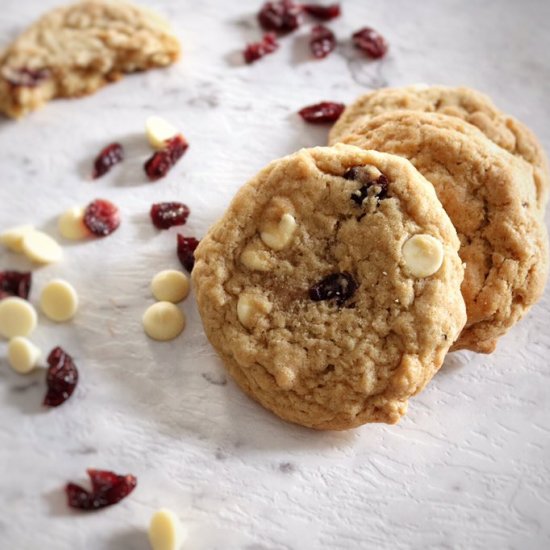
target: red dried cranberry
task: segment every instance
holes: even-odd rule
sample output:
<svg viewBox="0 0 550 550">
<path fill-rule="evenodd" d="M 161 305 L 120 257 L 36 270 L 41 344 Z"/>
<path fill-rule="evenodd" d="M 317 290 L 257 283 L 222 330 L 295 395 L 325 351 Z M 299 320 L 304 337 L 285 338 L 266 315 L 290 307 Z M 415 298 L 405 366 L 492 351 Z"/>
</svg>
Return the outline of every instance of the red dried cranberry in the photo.
<svg viewBox="0 0 550 550">
<path fill-rule="evenodd" d="M 345 301 L 353 296 L 358 287 L 358 285 L 349 272 L 339 272 L 330 274 L 314 285 L 309 290 L 309 296 L 312 301 L 322 301 L 335 299 L 337 304 L 341 306 Z"/>
<path fill-rule="evenodd" d="M 158 229 L 168 229 L 173 226 L 183 225 L 185 224 L 190 212 L 189 208 L 185 204 L 178 202 L 166 202 L 162 203 L 153 204 L 150 211 L 150 215 L 153 223 Z"/>
<path fill-rule="evenodd" d="M 335 122 L 340 116 L 345 108 L 345 105 L 341 103 L 331 102 L 320 102 L 320 103 L 304 107 L 297 113 L 307 122 L 316 124 L 319 123 L 326 123 Z"/>
<path fill-rule="evenodd" d="M 245 62 L 249 64 L 254 62 L 268 54 L 272 53 L 279 47 L 275 33 L 265 33 L 261 41 L 255 43 L 251 43 L 247 45 L 243 53 Z"/>
<path fill-rule="evenodd" d="M 181 134 L 167 140 L 166 145 L 163 149 L 154 153 L 152 157 L 145 162 L 144 166 L 144 170 L 151 181 L 155 181 L 166 176 L 168 172 L 184 154 L 189 146 L 189 144 Z"/>
<path fill-rule="evenodd" d="M 324 58 L 330 54 L 336 48 L 336 38 L 334 34 L 330 29 L 323 25 L 318 25 L 313 27 L 310 42 L 310 48 L 314 57 L 319 59 Z"/>
<path fill-rule="evenodd" d="M 68 483 L 65 488 L 69 507 L 87 511 L 100 509 L 117 503 L 130 494 L 135 488 L 137 484 L 137 480 L 135 476 L 131 475 L 122 476 L 109 471 L 105 471 L 92 469 L 88 469 L 87 472 L 90 478 L 92 486 L 92 491 L 89 491 L 74 483 Z"/>
<path fill-rule="evenodd" d="M 353 42 L 356 47 L 364 52 L 372 58 L 377 59 L 383 57 L 386 53 L 388 49 L 388 45 L 383 36 L 373 29 L 368 27 L 364 27 L 352 35 Z"/>
<path fill-rule="evenodd" d="M 112 143 L 100 151 L 94 162 L 93 178 L 99 178 L 109 171 L 115 165 L 121 162 L 124 158 L 124 151 L 122 146 L 118 143 Z"/>
<path fill-rule="evenodd" d="M 341 9 L 339 4 L 333 4 L 325 6 L 321 5 L 311 4 L 304 4 L 302 7 L 305 12 L 317 19 L 324 21 L 328 21 L 337 17 L 341 15 Z"/>
<path fill-rule="evenodd" d="M 32 69 L 28 68 L 12 69 L 7 68 L 5 72 L 7 73 L 6 79 L 13 87 L 23 87 L 34 88 L 49 76 L 49 70 L 45 69 Z"/>
<path fill-rule="evenodd" d="M 43 403 L 46 407 L 57 407 L 68 399 L 74 391 L 78 382 L 78 371 L 71 356 L 66 353 L 62 348 L 57 347 L 52 350 L 47 360 L 49 365 L 46 379 L 48 390 Z"/>
<path fill-rule="evenodd" d="M 180 261 L 184 268 L 189 272 L 191 272 L 194 266 L 195 259 L 194 256 L 194 252 L 200 242 L 196 238 L 192 237 L 185 237 L 181 234 L 177 234 L 177 254 Z"/>
<path fill-rule="evenodd" d="M 109 201 L 102 199 L 96 199 L 87 206 L 84 213 L 84 224 L 91 233 L 99 237 L 104 237 L 109 235 L 119 227 L 120 223 L 119 208 Z"/>
<path fill-rule="evenodd" d="M 358 181 L 359 183 L 363 184 L 358 190 L 351 194 L 351 198 L 356 204 L 361 205 L 368 196 L 369 191 L 373 186 L 377 186 L 379 188 L 375 194 L 378 203 L 387 197 L 389 183 L 385 175 L 380 175 L 377 179 L 372 179 L 369 171 L 361 167 L 353 167 L 346 171 L 343 177 L 348 180 Z"/>
<path fill-rule="evenodd" d="M 258 15 L 258 21 L 263 29 L 269 31 L 274 31 L 282 33 L 287 33 L 292 31 L 299 27 L 301 21 L 300 20 L 301 7 L 290 0 L 281 0 L 277 1 L 264 3 Z"/>
<path fill-rule="evenodd" d="M 30 272 L 9 271 L 0 272 L 0 300 L 7 297 L 14 296 L 27 299 L 29 295 L 31 286 L 31 278 L 32 276 Z"/>
</svg>

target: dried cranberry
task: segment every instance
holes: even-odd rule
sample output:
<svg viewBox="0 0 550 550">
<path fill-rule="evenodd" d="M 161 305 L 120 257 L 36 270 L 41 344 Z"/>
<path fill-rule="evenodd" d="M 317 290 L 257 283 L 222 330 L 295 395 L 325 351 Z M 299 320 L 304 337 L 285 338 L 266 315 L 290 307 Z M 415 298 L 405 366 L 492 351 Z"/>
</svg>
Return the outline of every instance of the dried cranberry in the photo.
<svg viewBox="0 0 550 550">
<path fill-rule="evenodd" d="M 91 233 L 99 237 L 104 237 L 109 235 L 119 227 L 120 223 L 119 208 L 109 201 L 102 199 L 96 199 L 86 207 L 83 220 L 85 225 Z"/>
<path fill-rule="evenodd" d="M 321 5 L 311 4 L 303 4 L 302 7 L 304 11 L 315 18 L 323 21 L 327 21 L 333 19 L 341 15 L 341 9 L 339 4 L 333 4 L 325 6 Z"/>
<path fill-rule="evenodd" d="M 153 223 L 158 229 L 168 229 L 173 226 L 183 225 L 185 224 L 190 212 L 189 208 L 185 204 L 178 202 L 166 202 L 162 203 L 153 204 L 150 211 L 150 215 Z"/>
<path fill-rule="evenodd" d="M 364 27 L 352 35 L 353 42 L 356 47 L 364 52 L 372 58 L 377 59 L 382 57 L 386 54 L 388 47 L 386 40 L 378 32 L 373 29 L 368 27 Z"/>
<path fill-rule="evenodd" d="M 28 299 L 31 286 L 31 278 L 32 276 L 30 272 L 9 271 L 0 272 L 0 300 L 7 297 L 12 296 Z"/>
<path fill-rule="evenodd" d="M 166 145 L 163 149 L 154 153 L 152 157 L 145 162 L 144 166 L 144 170 L 151 181 L 155 181 L 165 176 L 168 172 L 184 154 L 189 146 L 189 144 L 181 134 L 167 140 Z"/>
<path fill-rule="evenodd" d="M 319 59 L 324 58 L 330 54 L 336 48 L 336 38 L 334 34 L 330 29 L 323 25 L 318 25 L 313 27 L 310 42 L 310 49 L 314 56 Z"/>
<path fill-rule="evenodd" d="M 195 259 L 194 256 L 194 252 L 200 242 L 196 238 L 192 237 L 185 237 L 181 234 L 177 234 L 177 251 L 178 257 L 181 263 L 185 269 L 189 272 L 191 272 L 194 266 Z"/>
<path fill-rule="evenodd" d="M 263 29 L 269 31 L 274 31 L 282 33 L 288 33 L 298 28 L 301 22 L 300 19 L 301 7 L 290 0 L 281 0 L 277 1 L 264 3 L 258 15 L 258 21 Z"/>
<path fill-rule="evenodd" d="M 48 69 L 32 69 L 28 68 L 12 69 L 8 68 L 4 70 L 7 74 L 6 79 L 12 86 L 33 88 L 40 84 L 43 80 L 47 79 L 50 73 Z"/>
<path fill-rule="evenodd" d="M 323 278 L 309 289 L 309 296 L 312 301 L 320 301 L 335 299 L 337 304 L 341 306 L 345 301 L 353 296 L 358 287 L 357 283 L 353 278 L 351 274 L 347 272 L 337 272 L 329 275 Z"/>
<path fill-rule="evenodd" d="M 55 347 L 47 358 L 49 366 L 46 379 L 48 390 L 43 403 L 46 407 L 57 407 L 68 399 L 74 391 L 78 382 L 78 371 L 71 356 L 66 353 L 61 347 Z"/>
<path fill-rule="evenodd" d="M 92 491 L 88 491 L 80 486 L 73 483 L 68 483 L 65 488 L 69 507 L 87 511 L 100 509 L 117 503 L 130 494 L 135 488 L 137 484 L 137 480 L 135 476 L 131 475 L 122 476 L 109 471 L 105 471 L 92 469 L 88 469 L 87 472 L 90 478 L 92 486 Z"/>
<path fill-rule="evenodd" d="M 94 162 L 93 178 L 99 178 L 109 171 L 115 165 L 121 162 L 124 158 L 124 151 L 122 146 L 118 143 L 112 143 L 100 151 Z"/>
<path fill-rule="evenodd" d="M 319 123 L 326 123 L 335 122 L 340 116 L 345 108 L 345 105 L 341 103 L 331 102 L 320 102 L 320 103 L 304 107 L 298 113 L 305 121 L 316 124 Z"/>
<path fill-rule="evenodd" d="M 268 54 L 272 53 L 279 47 L 275 33 L 265 33 L 261 41 L 255 43 L 251 43 L 247 45 L 243 53 L 245 62 L 249 64 L 254 62 Z"/>
<path fill-rule="evenodd" d="M 369 191 L 373 186 L 377 186 L 379 188 L 375 193 L 378 203 L 387 197 L 389 183 L 385 175 L 381 174 L 377 179 L 372 179 L 370 171 L 360 167 L 352 167 L 344 173 L 344 178 L 350 180 L 357 181 L 363 185 L 356 191 L 352 193 L 351 198 L 356 204 L 361 205 L 368 196 Z"/>
</svg>

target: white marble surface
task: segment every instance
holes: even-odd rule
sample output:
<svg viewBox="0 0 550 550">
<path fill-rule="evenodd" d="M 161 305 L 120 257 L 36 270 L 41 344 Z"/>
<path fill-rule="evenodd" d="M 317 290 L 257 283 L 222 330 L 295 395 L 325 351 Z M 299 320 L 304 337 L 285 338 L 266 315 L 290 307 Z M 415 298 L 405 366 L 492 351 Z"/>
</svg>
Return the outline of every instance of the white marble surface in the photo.
<svg viewBox="0 0 550 550">
<path fill-rule="evenodd" d="M 67 207 L 101 196 L 120 204 L 124 221 L 119 231 L 106 240 L 66 246 L 62 264 L 35 270 L 34 303 L 42 283 L 57 275 L 70 280 L 79 291 L 83 305 L 74 323 L 57 327 L 43 319 L 33 339 L 47 351 L 59 343 L 75 356 L 82 378 L 73 398 L 59 409 L 43 411 L 44 371 L 22 378 L 7 368 L 4 343 L 0 345 L 0 543 L 2 549 L 146 550 L 145 530 L 152 512 L 161 505 L 175 509 L 190 530 L 187 548 L 199 550 L 404 549 L 545 549 L 550 547 L 550 292 L 489 356 L 459 353 L 452 355 L 428 389 L 410 403 L 408 416 L 397 426 L 372 425 L 346 433 L 316 433 L 281 422 L 242 395 L 225 374 L 203 334 L 192 297 L 183 306 L 190 322 L 183 336 L 171 344 L 155 344 L 143 336 L 140 320 L 143 311 L 152 301 L 147 285 L 158 268 L 175 267 L 175 231 L 157 233 L 146 216 L 153 201 L 181 199 L 193 209 L 185 231 L 199 236 L 220 215 L 237 188 L 269 160 L 305 146 L 324 143 L 327 130 L 304 126 L 293 113 L 305 104 L 324 99 L 348 101 L 370 87 L 420 82 L 471 85 L 492 94 L 497 104 L 531 125 L 550 150 L 550 34 L 545 23 L 550 19 L 548 0 L 440 0 L 344 1 L 344 16 L 331 25 L 342 38 L 365 23 L 385 33 L 392 47 L 388 59 L 376 64 L 362 60 L 346 47 L 323 62 L 308 60 L 305 29 L 284 40 L 278 53 L 250 67 L 235 63 L 244 42 L 259 35 L 253 16 L 261 0 L 148 1 L 169 15 L 181 36 L 186 54 L 173 69 L 133 76 L 83 100 L 56 102 L 19 123 L 0 121 L 0 228 L 28 220 L 55 233 L 55 217 Z M 66 508 L 62 488 L 67 480 L 83 480 L 87 466 L 137 474 L 140 483 L 132 496 L 113 508 L 90 514 L 73 513 Z M 140 166 L 148 151 L 141 131 L 146 115 L 162 114 L 182 126 L 191 143 L 188 153 L 166 180 L 147 184 Z M 4 43 L 57 0 L 2 0 L 0 35 Z M 119 139 L 128 150 L 128 160 L 103 179 L 91 182 L 85 176 L 99 147 Z M 22 258 L 1 250 L 0 268 L 30 268 Z"/>
</svg>

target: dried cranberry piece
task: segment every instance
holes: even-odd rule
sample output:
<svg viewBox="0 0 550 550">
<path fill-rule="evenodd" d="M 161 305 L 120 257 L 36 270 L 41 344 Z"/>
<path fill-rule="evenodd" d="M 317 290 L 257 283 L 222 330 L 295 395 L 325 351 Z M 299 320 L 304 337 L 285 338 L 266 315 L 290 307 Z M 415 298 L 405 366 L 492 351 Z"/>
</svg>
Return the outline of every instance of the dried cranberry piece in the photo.
<svg viewBox="0 0 550 550">
<path fill-rule="evenodd" d="M 121 144 L 115 142 L 110 144 L 100 151 L 94 162 L 94 169 L 92 175 L 94 179 L 101 177 L 111 169 L 115 165 L 121 162 L 124 158 L 124 150 Z"/>
<path fill-rule="evenodd" d="M 90 478 L 92 486 L 92 491 L 89 491 L 74 483 L 68 483 L 65 488 L 69 507 L 87 511 L 100 509 L 117 503 L 130 494 L 135 488 L 137 484 L 137 480 L 135 476 L 131 475 L 119 475 L 112 472 L 92 469 L 88 469 L 87 472 Z"/>
<path fill-rule="evenodd" d="M 305 12 L 310 15 L 317 19 L 324 21 L 328 21 L 337 17 L 341 15 L 341 9 L 339 4 L 334 4 L 323 6 L 324 5 L 309 4 L 305 4 L 301 6 Z"/>
<path fill-rule="evenodd" d="M 243 53 L 245 62 L 249 64 L 254 62 L 268 54 L 273 53 L 279 46 L 275 33 L 265 33 L 261 41 L 255 43 L 251 43 L 247 45 Z"/>
<path fill-rule="evenodd" d="M 55 347 L 47 358 L 49 366 L 46 380 L 48 389 L 43 404 L 49 407 L 57 407 L 68 399 L 74 391 L 78 382 L 79 374 L 71 356 L 64 351 L 61 347 Z"/>
<path fill-rule="evenodd" d="M 305 121 L 314 124 L 335 122 L 340 116 L 345 108 L 345 105 L 341 103 L 331 102 L 320 102 L 320 103 L 304 107 L 298 113 Z"/>
<path fill-rule="evenodd" d="M 200 242 L 196 238 L 192 237 L 185 237 L 181 234 L 177 234 L 177 251 L 178 257 L 181 263 L 185 269 L 189 272 L 191 272 L 194 266 L 195 260 L 194 256 L 194 252 Z"/>
<path fill-rule="evenodd" d="M 311 34 L 310 45 L 311 53 L 312 51 L 314 57 L 319 59 L 327 57 L 336 47 L 336 38 L 334 34 L 330 29 L 323 25 L 318 25 L 313 27 Z"/>
<path fill-rule="evenodd" d="M 91 233 L 99 237 L 104 237 L 109 235 L 119 227 L 120 223 L 119 208 L 109 201 L 102 199 L 96 199 L 86 207 L 83 220 L 85 225 Z"/>
<path fill-rule="evenodd" d="M 364 52 L 372 58 L 377 59 L 383 57 L 386 53 L 388 49 L 388 45 L 383 36 L 373 29 L 368 27 L 364 27 L 352 35 L 352 39 L 355 46 L 356 47 Z"/>
<path fill-rule="evenodd" d="M 44 80 L 48 78 L 50 73 L 48 69 L 32 69 L 23 67 L 25 68 L 13 69 L 7 68 L 5 71 L 7 74 L 5 78 L 12 86 L 33 88 L 40 84 Z"/>
<path fill-rule="evenodd" d="M 153 223 L 158 229 L 168 229 L 173 226 L 184 225 L 190 213 L 189 209 L 185 204 L 178 202 L 165 202 L 153 204 L 150 211 L 150 215 Z"/>
<path fill-rule="evenodd" d="M 184 154 L 189 146 L 189 144 L 181 134 L 167 140 L 166 145 L 163 149 L 154 153 L 152 157 L 145 162 L 144 167 L 145 172 L 151 181 L 155 181 L 166 176 L 168 172 Z"/>
<path fill-rule="evenodd" d="M 29 295 L 31 286 L 31 280 L 32 276 L 30 272 L 8 271 L 0 272 L 0 300 L 7 297 L 14 296 L 27 299 Z"/>
<path fill-rule="evenodd" d="M 374 179 L 371 177 L 370 172 L 362 167 L 353 167 L 346 171 L 343 177 L 348 180 L 358 181 L 359 183 L 363 184 L 358 190 L 351 194 L 351 198 L 356 204 L 361 205 L 368 196 L 369 190 L 374 186 L 379 187 L 374 196 L 376 196 L 378 203 L 382 200 L 386 199 L 388 195 L 388 187 L 389 183 L 385 175 L 381 174 L 378 178 Z"/>
<path fill-rule="evenodd" d="M 347 300 L 353 296 L 358 287 L 357 283 L 353 278 L 351 274 L 347 272 L 336 272 L 325 277 L 309 289 L 309 296 L 312 301 L 322 301 L 335 299 L 337 304 L 340 306 Z"/>
<path fill-rule="evenodd" d="M 263 29 L 269 31 L 274 31 L 282 33 L 288 33 L 298 28 L 301 22 L 300 19 L 301 7 L 290 0 L 280 0 L 273 2 L 268 2 L 264 3 L 258 15 L 258 21 Z"/>
</svg>

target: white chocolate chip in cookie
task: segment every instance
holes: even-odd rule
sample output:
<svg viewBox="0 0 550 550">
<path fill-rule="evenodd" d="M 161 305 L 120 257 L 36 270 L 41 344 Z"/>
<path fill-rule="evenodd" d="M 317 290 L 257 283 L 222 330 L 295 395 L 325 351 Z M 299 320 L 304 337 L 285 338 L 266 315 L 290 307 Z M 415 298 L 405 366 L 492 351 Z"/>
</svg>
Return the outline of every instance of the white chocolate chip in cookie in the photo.
<svg viewBox="0 0 550 550">
<path fill-rule="evenodd" d="M 405 242 L 402 248 L 402 253 L 407 270 L 415 277 L 421 278 L 428 277 L 436 273 L 440 268 L 442 264 L 444 256 L 443 244 L 437 239 L 430 235 L 424 234 L 419 234 L 413 236 Z"/>
<path fill-rule="evenodd" d="M 170 510 L 164 508 L 157 511 L 151 518 L 148 535 L 152 550 L 180 550 L 187 537 L 187 533 L 178 517 Z"/>
<path fill-rule="evenodd" d="M 163 341 L 173 340 L 184 330 L 186 321 L 183 312 L 175 305 L 170 302 L 163 301 L 155 304 L 149 307 L 144 314 L 142 320 L 144 329 L 147 335 L 154 340 Z"/>
<path fill-rule="evenodd" d="M 38 263 L 46 264 L 59 261 L 63 255 L 62 249 L 56 241 L 48 235 L 39 231 L 32 231 L 25 234 L 22 241 L 22 249 L 25 255 L 30 259 Z"/>
<path fill-rule="evenodd" d="M 270 313 L 272 309 L 272 304 L 265 298 L 255 294 L 245 293 L 240 295 L 237 304 L 237 316 L 241 324 L 246 328 L 250 329 L 254 327 L 260 318 Z"/>
<path fill-rule="evenodd" d="M 8 360 L 11 367 L 17 372 L 21 374 L 26 374 L 32 371 L 36 367 L 41 355 L 41 350 L 26 338 L 22 337 L 15 337 L 10 340 L 8 347 Z"/>
<path fill-rule="evenodd" d="M 272 266 L 271 262 L 269 260 L 268 253 L 264 250 L 260 250 L 256 243 L 251 243 L 245 247 L 245 248 L 241 254 L 240 259 L 241 263 L 249 269 L 259 271 L 266 272 L 271 270 Z"/>
<path fill-rule="evenodd" d="M 0 234 L 0 243 L 4 244 L 8 248 L 14 252 L 20 253 L 23 252 L 22 245 L 23 238 L 25 234 L 34 231 L 34 227 L 30 225 L 21 225 L 7 230 Z"/>
<path fill-rule="evenodd" d="M 145 125 L 146 133 L 149 142 L 154 149 L 159 150 L 163 149 L 166 145 L 166 141 L 174 137 L 178 134 L 178 129 L 164 119 L 158 116 L 151 116 L 146 119 Z"/>
<path fill-rule="evenodd" d="M 264 224 L 260 234 L 262 240 L 267 246 L 276 251 L 279 251 L 286 247 L 290 242 L 293 236 L 297 226 L 295 218 L 290 213 L 284 213 L 277 224 L 270 222 Z"/>
<path fill-rule="evenodd" d="M 23 299 L 18 297 L 9 297 L 0 301 L 0 335 L 10 339 L 19 336 L 28 336 L 35 329 L 37 322 L 37 315 L 35 309 L 30 303 Z"/>
<path fill-rule="evenodd" d="M 73 318 L 77 311 L 78 307 L 78 296 L 73 286 L 66 281 L 60 279 L 49 282 L 42 291 L 40 299 L 40 306 L 43 313 L 50 319 L 56 322 L 64 322 Z"/>
<path fill-rule="evenodd" d="M 82 207 L 76 206 L 69 209 L 60 216 L 58 220 L 58 229 L 60 234 L 65 238 L 71 240 L 83 240 L 90 236 L 90 232 L 83 223 L 85 209 Z"/>
<path fill-rule="evenodd" d="M 188 296 L 190 288 L 189 279 L 183 272 L 175 270 L 165 270 L 156 274 L 152 280 L 151 285 L 151 289 L 154 296 L 157 300 L 175 303 L 181 302 Z"/>
</svg>

